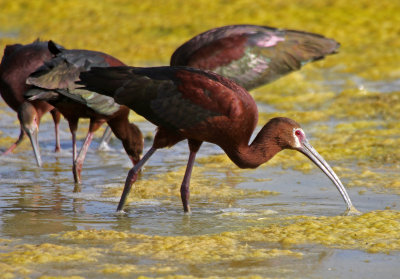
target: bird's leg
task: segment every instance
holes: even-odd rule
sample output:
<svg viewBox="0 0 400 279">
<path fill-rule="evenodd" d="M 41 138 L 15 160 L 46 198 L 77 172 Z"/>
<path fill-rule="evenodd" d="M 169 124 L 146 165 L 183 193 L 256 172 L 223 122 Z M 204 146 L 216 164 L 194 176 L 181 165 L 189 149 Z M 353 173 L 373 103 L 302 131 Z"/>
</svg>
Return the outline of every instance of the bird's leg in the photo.
<svg viewBox="0 0 400 279">
<path fill-rule="evenodd" d="M 181 194 L 181 199 L 183 204 L 184 212 L 185 212 L 189 213 L 190 211 L 189 201 L 190 195 L 190 189 L 189 191 L 190 184 L 190 180 L 193 167 L 195 160 L 196 155 L 202 143 L 203 142 L 198 142 L 193 140 L 189 140 L 189 145 L 190 153 L 185 173 L 181 186 L 180 190 Z"/>
<path fill-rule="evenodd" d="M 109 148 L 108 143 L 110 140 L 112 135 L 112 131 L 110 127 L 108 126 L 107 126 L 101 139 L 100 142 L 98 149 L 99 150 L 108 150 Z"/>
<path fill-rule="evenodd" d="M 75 130 L 73 133 L 71 130 L 72 136 L 72 149 L 73 161 L 73 165 L 72 169 L 75 183 L 80 183 L 79 179 L 78 178 L 78 174 L 76 172 L 76 168 L 75 166 L 77 154 L 76 139 L 76 134 Z"/>
<path fill-rule="evenodd" d="M 84 160 L 89 147 L 91 142 L 93 138 L 94 133 L 90 131 L 87 135 L 79 153 L 74 163 L 74 178 L 76 183 L 81 183 L 81 173 Z"/>
<path fill-rule="evenodd" d="M 157 149 L 158 148 L 152 147 L 150 149 L 141 159 L 128 173 L 122 195 L 121 196 L 119 204 L 117 208 L 117 212 L 118 212 L 122 211 L 124 206 L 126 202 L 127 197 L 131 191 L 132 185 L 136 180 L 139 172 L 144 165 Z"/>
<path fill-rule="evenodd" d="M 72 169 L 75 183 L 79 183 L 78 178 L 78 174 L 77 176 L 75 164 L 77 155 L 76 138 L 76 133 L 78 126 L 78 119 L 69 119 L 69 125 L 72 137 L 72 149 L 73 161 L 73 165 Z"/>
<path fill-rule="evenodd" d="M 21 129 L 19 137 L 16 142 L 11 145 L 7 150 L 2 153 L 2 155 L 6 155 L 12 152 L 22 141 L 25 137 L 25 133 L 21 127 Z"/>
<path fill-rule="evenodd" d="M 60 140 L 59 129 L 59 121 L 57 124 L 55 121 L 55 141 L 56 139 L 55 148 L 55 152 L 60 152 L 61 150 Z"/>
<path fill-rule="evenodd" d="M 195 160 L 196 152 L 190 152 L 189 158 L 186 169 L 185 173 L 181 186 L 180 190 L 182 203 L 183 203 L 184 212 L 185 212 L 189 213 L 190 211 L 189 201 L 190 195 L 190 190 L 189 190 L 191 174 Z"/>
<path fill-rule="evenodd" d="M 59 152 L 61 149 L 60 142 L 59 129 L 59 125 L 61 116 L 60 112 L 56 109 L 54 109 L 50 111 L 51 114 L 54 122 L 55 128 L 55 140 L 56 138 L 55 152 Z"/>
</svg>

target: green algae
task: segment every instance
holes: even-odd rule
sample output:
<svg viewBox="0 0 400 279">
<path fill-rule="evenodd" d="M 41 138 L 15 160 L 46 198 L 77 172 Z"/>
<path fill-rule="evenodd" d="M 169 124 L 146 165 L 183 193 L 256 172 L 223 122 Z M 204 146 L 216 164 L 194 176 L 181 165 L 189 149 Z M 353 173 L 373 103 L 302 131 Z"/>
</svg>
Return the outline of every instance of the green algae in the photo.
<svg viewBox="0 0 400 279">
<path fill-rule="evenodd" d="M 189 275 L 171 275 L 167 276 L 158 277 L 156 278 L 163 279 L 201 279 L 199 278 L 206 279 L 234 279 L 232 278 L 239 279 L 267 279 L 272 277 L 268 277 L 253 275 L 233 277 L 229 276 L 214 276 L 204 277 L 200 277 Z M 153 278 L 155 277 L 139 276 L 138 279 L 148 279 Z M 274 277 L 273 278 L 277 279 L 280 277 Z"/>
<path fill-rule="evenodd" d="M 166 266 L 159 264 L 151 266 L 144 266 L 128 264 L 105 264 L 102 268 L 102 272 L 105 274 L 111 274 L 128 275 L 133 273 L 137 274 L 150 273 L 159 274 L 176 272 L 178 269 L 178 267 Z"/>
<path fill-rule="evenodd" d="M 121 258 L 129 257 L 133 263 L 127 264 L 123 264 L 105 263 L 100 266 L 100 272 L 106 274 L 112 274 L 127 275 L 148 273 L 159 274 L 169 274 L 166 276 L 172 276 L 178 269 L 177 262 L 179 266 L 186 265 L 201 267 L 211 263 L 216 264 L 252 261 L 258 261 L 267 259 L 287 257 L 292 258 L 302 258 L 302 253 L 285 249 L 254 247 L 242 241 L 236 237 L 225 233 L 217 234 L 193 236 L 170 236 L 148 235 L 126 232 L 121 232 L 110 230 L 77 230 L 51 236 L 70 244 L 83 243 L 93 245 L 100 243 L 112 246 L 102 251 L 106 254 L 112 253 Z M 154 264 L 148 265 L 144 259 L 156 261 Z"/>
<path fill-rule="evenodd" d="M 250 170 L 240 170 L 232 163 L 226 155 L 213 155 L 197 159 L 198 164 L 194 168 L 191 180 L 191 200 L 196 201 L 200 200 L 205 202 L 222 201 L 227 202 L 238 199 L 263 197 L 271 195 L 276 195 L 280 193 L 264 190 L 258 190 L 260 191 L 242 189 L 233 187 L 239 183 L 247 181 L 264 181 L 269 179 L 255 179 L 243 176 L 243 172 Z M 128 202 L 137 201 L 141 201 L 150 199 L 179 200 L 180 194 L 180 187 L 184 174 L 186 166 L 182 166 L 175 170 L 148 174 L 144 173 L 134 186 L 132 192 L 128 198 Z M 107 187 L 103 193 L 103 197 L 119 197 L 122 192 L 123 180 L 121 180 L 121 187 Z"/>
<path fill-rule="evenodd" d="M 318 244 L 340 249 L 360 249 L 372 253 L 387 253 L 400 250 L 400 212 L 393 210 L 381 210 L 367 213 L 357 216 L 339 216 L 323 217 L 304 216 L 274 217 L 262 218 L 257 221 L 257 226 L 234 232 L 228 232 L 216 234 L 193 236 L 153 236 L 133 233 L 102 230 L 93 230 L 68 232 L 53 236 L 59 239 L 73 241 L 96 241 L 103 240 L 114 244 L 112 249 L 121 253 L 129 253 L 161 260 L 178 260 L 182 262 L 197 263 L 221 260 L 243 259 L 250 257 L 265 257 L 287 255 L 301 257 L 301 253 L 297 253 L 286 250 L 257 248 L 247 244 L 258 242 L 275 242 L 283 244 L 285 247 L 303 244 Z"/>
<path fill-rule="evenodd" d="M 266 123 L 272 116 L 290 116 L 302 125 L 311 143 L 331 165 L 348 188 L 356 187 L 360 195 L 366 192 L 400 194 L 400 121 L 400 93 L 397 88 L 383 92 L 367 87 L 370 81 L 390 82 L 400 78 L 400 41 L 399 37 L 400 5 L 397 1 L 385 0 L 377 2 L 366 0 L 351 2 L 346 0 L 324 1 L 241 1 L 175 1 L 86 1 L 36 1 L 17 0 L 0 2 L 0 49 L 10 43 L 28 43 L 37 38 L 52 39 L 68 48 L 83 48 L 105 51 L 132 65 L 151 65 L 168 64 L 170 55 L 176 47 L 199 32 L 221 25 L 243 23 L 260 24 L 316 32 L 335 39 L 342 44 L 338 54 L 306 66 L 300 71 L 251 92 L 259 105 L 267 104 L 269 108 L 260 107 L 259 125 Z M 166 236 L 110 230 L 76 230 L 50 236 L 50 243 L 34 244 L 0 240 L 0 260 L 1 278 L 24 278 L 42 276 L 37 278 L 85 278 L 84 269 L 89 267 L 99 276 L 121 276 L 146 278 L 266 278 L 256 275 L 239 276 L 201 276 L 179 275 L 192 268 L 206 274 L 210 262 L 218 263 L 223 270 L 226 266 L 249 265 L 275 259 L 282 260 L 295 258 L 307 263 L 308 252 L 300 248 L 318 246 L 328 249 L 359 250 L 367 253 L 396 254 L 400 249 L 400 212 L 393 210 L 374 211 L 358 216 L 344 216 L 326 217 L 299 216 L 282 217 L 274 212 L 254 211 L 250 213 L 224 212 L 217 218 L 246 218 L 252 227 L 215 234 Z M 252 176 L 252 170 L 239 170 L 224 154 L 196 158 L 191 187 L 191 199 L 208 203 L 249 198 L 258 198 L 277 193 L 266 191 L 253 191 L 237 188 L 238 183 L 260 181 Z M 179 189 L 183 176 L 185 163 L 178 167 L 168 161 L 169 167 L 165 170 L 146 168 L 129 198 L 129 202 L 155 199 L 179 201 Z M 317 168 L 299 152 L 285 150 L 262 167 L 278 167 L 309 173 Z M 81 267 L 77 275 L 68 273 L 64 276 L 52 271 L 40 273 L 49 266 L 65 263 Z M 121 175 L 116 182 L 121 187 L 109 187 L 102 193 L 102 197 L 119 197 L 125 177 Z M 16 140 L 2 134 L 0 146 L 8 146 Z M 132 112 L 129 119 L 135 122 L 146 121 Z M 86 134 L 88 121 L 83 121 L 78 132 Z M 2 114 L 13 115 L 1 102 Z M 25 142 L 19 153 L 30 149 L 29 143 Z M 281 270 L 280 276 L 288 275 L 287 270 Z M 399 205 L 393 204 L 385 207 L 394 209 Z M 334 85 L 327 84 L 324 80 L 333 81 Z M 147 137 L 150 141 L 153 135 L 149 133 Z M 49 116 L 43 122 L 52 121 Z"/>
<path fill-rule="evenodd" d="M 13 251 L 4 253 L 0 255 L 0 262 L 16 265 L 18 264 L 22 265 L 35 263 L 36 264 L 42 264 L 51 262 L 84 261 L 94 261 L 94 257 L 96 256 L 98 251 L 95 249 L 87 249 L 67 247 L 48 243 L 37 245 L 25 244 L 16 246 Z"/>
<path fill-rule="evenodd" d="M 50 235 L 49 241 L 59 244 L 45 243 L 38 245 L 14 243 L 0 258 L 0 265 L 10 277 L 14 275 L 27 276 L 35 274 L 40 270 L 40 266 L 50 262 L 59 263 L 76 262 L 84 266 L 90 264 L 97 274 L 130 276 L 148 273 L 168 278 L 180 271 L 183 265 L 201 269 L 211 263 L 221 265 L 225 264 L 232 265 L 236 263 L 249 263 L 271 259 L 302 259 L 305 255 L 299 251 L 299 247 L 318 245 L 338 249 L 353 249 L 362 250 L 368 253 L 393 253 L 400 250 L 400 212 L 392 210 L 371 211 L 359 216 L 332 216 L 328 217 L 298 216 L 285 217 L 272 215 L 267 216 L 263 213 L 250 217 L 254 221 L 251 227 L 234 231 L 215 234 L 189 235 L 150 235 L 125 231 L 105 230 L 76 230 Z M 79 274 L 67 276 L 45 275 L 49 278 L 79 278 Z M 123 263 L 114 263 L 114 258 Z M 282 274 L 288 271 L 282 270 Z M 125 262 L 129 258 L 129 263 Z"/>
<path fill-rule="evenodd" d="M 306 2 L 299 0 L 284 3 L 278 0 L 265 2 L 261 0 L 251 1 L 245 0 L 232 2 L 203 0 L 199 1 L 190 0 L 182 3 L 175 0 L 146 2 L 140 1 L 115 0 L 104 1 L 100 4 L 94 0 L 84 3 L 77 1 L 33 1 L 20 0 L 16 1 L 2 1 L 0 8 L 3 12 L 0 18 L 0 25 L 5 36 L 0 41 L 1 48 L 7 43 L 20 42 L 29 42 L 39 37 L 43 39 L 52 39 L 70 48 L 85 48 L 102 50 L 113 54 L 130 64 L 138 65 L 159 63 L 167 64 L 172 53 L 179 45 L 196 34 L 217 26 L 242 23 L 265 25 L 316 32 L 335 39 L 341 43 L 340 55 L 317 64 L 326 68 L 344 64 L 342 71 L 351 72 L 369 79 L 399 78 L 400 73 L 398 69 L 399 61 L 400 43 L 398 39 L 400 14 L 400 5 L 397 1 L 385 0 L 378 2 L 363 0 L 352 2 L 344 0 L 332 1 L 328 0 L 324 1 L 311 0 Z M 46 17 L 42 17 L 42 12 L 46 11 Z"/>
<path fill-rule="evenodd" d="M 278 242 L 287 247 L 294 245 L 309 243 L 314 243 L 340 249 L 359 249 L 364 250 L 370 253 L 387 253 L 400 250 L 399 230 L 400 226 L 400 211 L 395 211 L 386 210 L 382 211 L 374 211 L 358 216 L 315 217 L 305 216 L 295 216 L 285 218 L 282 223 L 278 223 L 262 228 L 254 228 L 239 234 L 243 236 L 243 241 L 265 241 Z"/>
</svg>

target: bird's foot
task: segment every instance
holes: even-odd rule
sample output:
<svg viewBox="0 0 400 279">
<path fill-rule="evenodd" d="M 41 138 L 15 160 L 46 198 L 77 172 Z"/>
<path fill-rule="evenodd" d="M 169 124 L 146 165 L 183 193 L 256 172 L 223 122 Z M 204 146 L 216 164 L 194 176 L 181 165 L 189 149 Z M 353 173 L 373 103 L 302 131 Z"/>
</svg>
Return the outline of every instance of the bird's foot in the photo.
<svg viewBox="0 0 400 279">
<path fill-rule="evenodd" d="M 98 148 L 98 151 L 110 151 L 111 149 L 111 148 L 108 143 L 103 141 L 104 142 L 101 142 Z"/>
<path fill-rule="evenodd" d="M 122 208 L 121 210 L 117 210 L 116 213 L 118 215 L 126 215 L 127 214 Z"/>
<path fill-rule="evenodd" d="M 81 184 L 79 183 L 75 183 L 73 191 L 73 193 L 77 193 L 81 192 Z"/>
<path fill-rule="evenodd" d="M 184 213 L 190 215 L 191 214 L 191 210 L 189 205 L 184 205 Z"/>
</svg>

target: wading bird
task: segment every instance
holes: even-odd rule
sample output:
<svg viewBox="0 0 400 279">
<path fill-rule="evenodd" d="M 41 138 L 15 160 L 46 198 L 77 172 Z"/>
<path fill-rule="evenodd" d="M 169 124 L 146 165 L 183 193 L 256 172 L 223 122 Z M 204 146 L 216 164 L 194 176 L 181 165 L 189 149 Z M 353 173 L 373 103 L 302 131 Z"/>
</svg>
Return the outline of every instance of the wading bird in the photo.
<svg viewBox="0 0 400 279">
<path fill-rule="evenodd" d="M 209 70 L 229 78 L 248 90 L 267 84 L 281 77 L 299 69 L 307 63 L 323 59 L 326 55 L 335 54 L 339 48 L 340 44 L 334 40 L 321 35 L 302 31 L 279 29 L 265 26 L 251 25 L 229 25 L 208 30 L 192 38 L 177 48 L 171 57 L 170 66 L 187 66 L 205 70 Z M 108 141 L 112 132 L 107 128 L 100 145 Z"/>
<path fill-rule="evenodd" d="M 51 41 L 49 41 L 49 48 L 55 54 L 54 58 L 47 62 L 35 72 L 27 79 L 27 83 L 35 86 L 24 95 L 31 100 L 43 100 L 47 101 L 59 110 L 68 122 L 72 136 L 73 148 L 73 174 L 75 183 L 80 183 L 82 167 L 86 154 L 93 137 L 94 132 L 104 123 L 107 122 L 116 137 L 121 140 L 124 148 L 134 165 L 139 161 L 143 148 L 143 138 L 139 128 L 128 121 L 129 108 L 114 102 L 113 98 L 105 96 L 89 91 L 76 88 L 75 82 L 79 77 L 80 72 L 89 70 L 93 66 L 100 67 L 117 66 L 124 65 L 121 61 L 107 54 L 94 51 L 74 49 L 70 50 L 59 48 Z M 90 118 L 89 130 L 78 156 L 76 148 L 76 134 L 79 118 Z"/>
<path fill-rule="evenodd" d="M 341 194 L 349 211 L 354 208 L 345 188 L 335 173 L 327 163 L 307 141 L 305 133 L 295 121 L 287 118 L 273 118 L 263 127 L 250 145 L 249 140 L 258 122 L 258 113 L 255 101 L 245 89 L 228 79 L 212 72 L 186 67 L 162 67 L 146 68 L 124 67 L 114 67 L 112 68 L 92 68 L 89 72 L 81 72 L 79 84 L 83 84 L 85 89 L 112 97 L 117 103 L 125 105 L 144 117 L 158 127 L 152 147 L 134 167 L 129 171 L 121 198 L 117 210 L 122 211 L 127 197 L 136 179 L 141 168 L 157 149 L 174 146 L 173 145 L 187 138 L 190 152 L 185 174 L 181 186 L 181 195 L 184 211 L 189 213 L 189 187 L 191 174 L 196 154 L 203 141 L 214 143 L 221 147 L 231 160 L 240 168 L 255 168 L 268 161 L 276 154 L 284 149 L 294 149 L 304 154 L 313 162 L 330 178 Z"/>
<path fill-rule="evenodd" d="M 4 54 L 0 66 L 0 94 L 5 101 L 13 110 L 17 112 L 20 123 L 21 129 L 19 137 L 17 141 L 2 154 L 5 155 L 13 151 L 22 141 L 27 133 L 31 142 L 38 166 L 42 165 L 38 142 L 38 130 L 41 118 L 45 113 L 50 111 L 54 121 L 55 127 L 56 142 L 55 151 L 60 151 L 59 129 L 60 113 L 52 106 L 47 102 L 38 100 L 34 101 L 26 101 L 23 94 L 32 87 L 26 84 L 27 77 L 47 61 L 54 57 L 48 48 L 48 43 L 37 40 L 31 44 L 23 45 L 19 44 L 7 45 L 4 50 Z"/>
</svg>

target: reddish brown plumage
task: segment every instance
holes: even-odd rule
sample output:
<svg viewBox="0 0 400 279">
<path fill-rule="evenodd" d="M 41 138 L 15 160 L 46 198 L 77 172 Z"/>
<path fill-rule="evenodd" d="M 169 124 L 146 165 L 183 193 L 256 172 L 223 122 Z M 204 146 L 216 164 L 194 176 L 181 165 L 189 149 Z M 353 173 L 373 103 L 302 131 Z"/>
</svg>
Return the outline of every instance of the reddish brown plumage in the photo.
<svg viewBox="0 0 400 279">
<path fill-rule="evenodd" d="M 208 110 L 219 114 L 211 119 L 207 119 L 196 124 L 188 128 L 181 129 L 181 133 L 187 138 L 191 138 L 200 141 L 207 141 L 212 142 L 221 146 L 228 142 L 232 145 L 241 142 L 248 142 L 254 129 L 257 125 L 258 117 L 257 107 L 253 99 L 248 92 L 233 82 L 220 76 L 214 75 L 215 79 L 206 78 L 200 73 L 195 73 L 188 71 L 178 71 L 176 73 L 176 77 L 179 81 L 177 88 L 182 94 L 182 98 L 186 98 L 193 103 L 205 108 Z M 229 128 L 229 134 L 225 133 Z M 246 114 L 248 117 L 241 117 Z M 229 121 L 229 125 L 227 125 L 226 121 Z"/>
<path fill-rule="evenodd" d="M 339 46 L 337 42 L 317 34 L 293 30 L 287 30 L 255 25 L 229 25 L 208 30 L 194 37 L 177 48 L 171 57 L 170 66 L 186 66 L 213 71 L 234 80 L 248 90 L 272 81 L 292 71 L 300 69 L 306 63 L 320 59 L 335 52 Z"/>
<path fill-rule="evenodd" d="M 196 68 L 203 69 L 214 69 L 218 67 L 224 66 L 230 63 L 234 60 L 238 60 L 242 57 L 245 50 L 245 45 L 247 41 L 247 37 L 243 35 L 234 36 L 217 40 L 197 50 L 190 56 L 186 65 Z"/>
<path fill-rule="evenodd" d="M 39 125 L 41 117 L 47 112 L 51 112 L 54 120 L 56 132 L 56 151 L 60 150 L 58 134 L 58 125 L 60 118 L 59 112 L 51 105 L 44 101 L 37 100 L 30 102 L 34 109 L 32 110 L 26 110 L 29 106 L 21 106 L 26 101 L 23 94 L 33 86 L 26 85 L 26 78 L 46 61 L 50 60 L 53 56 L 48 49 L 47 42 L 42 42 L 36 41 L 32 43 L 25 45 L 18 44 L 6 46 L 0 66 L 0 94 L 7 104 L 17 112 L 28 114 L 22 117 L 25 122 L 21 122 L 21 134 L 19 140 L 5 152 L 6 154 L 12 151 L 21 141 L 25 134 L 24 127 L 37 124 Z"/>
<path fill-rule="evenodd" d="M 253 141 L 249 143 L 250 138 L 256 126 L 258 115 L 256 103 L 247 91 L 232 81 L 214 73 L 186 67 L 161 67 L 149 68 L 116 67 L 112 68 L 94 68 L 88 72 L 81 73 L 80 78 L 86 89 L 94 91 L 114 98 L 117 103 L 126 104 L 132 109 L 159 127 L 152 147 L 129 173 L 127 177 L 123 193 L 117 210 L 122 210 L 127 196 L 141 168 L 157 149 L 171 146 L 184 139 L 188 139 L 190 154 L 181 188 L 181 196 L 185 212 L 189 210 L 189 182 L 196 154 L 203 141 L 210 142 L 219 145 L 236 165 L 242 168 L 255 168 L 271 159 L 275 154 L 284 149 L 294 149 L 304 154 L 326 173 L 340 191 L 349 208 L 352 204 L 343 185 L 330 167 L 308 142 L 303 131 L 295 121 L 287 118 L 275 118 L 270 120 L 261 130 Z"/>
</svg>

